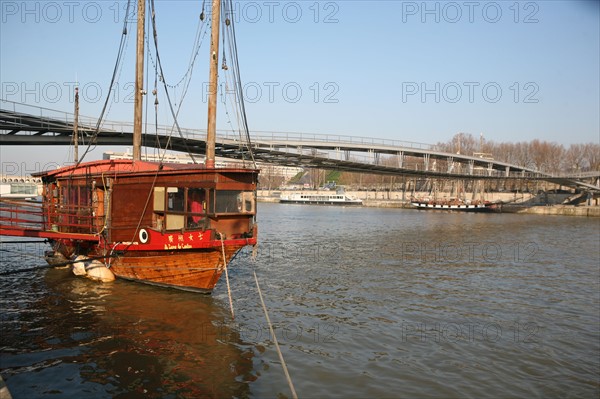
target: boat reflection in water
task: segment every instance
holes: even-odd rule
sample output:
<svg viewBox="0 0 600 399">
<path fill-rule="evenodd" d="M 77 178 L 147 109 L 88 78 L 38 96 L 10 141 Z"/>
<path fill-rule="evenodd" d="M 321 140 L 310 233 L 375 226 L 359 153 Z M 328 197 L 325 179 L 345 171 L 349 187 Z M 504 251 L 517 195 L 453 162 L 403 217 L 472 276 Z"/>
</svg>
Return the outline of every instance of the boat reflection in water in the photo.
<svg viewBox="0 0 600 399">
<path fill-rule="evenodd" d="M 238 332 L 228 326 L 230 316 L 216 299 L 191 293 L 117 281 L 112 284 L 98 284 L 88 280 L 71 278 L 67 269 L 46 271 L 46 277 L 32 282 L 18 277 L 1 281 L 7 312 L 2 316 L 0 370 L 14 397 L 40 397 L 53 393 L 65 397 L 79 397 L 85 392 L 86 397 L 201 397 L 248 397 L 249 383 L 257 378 L 253 371 L 253 346 L 242 342 Z"/>
</svg>

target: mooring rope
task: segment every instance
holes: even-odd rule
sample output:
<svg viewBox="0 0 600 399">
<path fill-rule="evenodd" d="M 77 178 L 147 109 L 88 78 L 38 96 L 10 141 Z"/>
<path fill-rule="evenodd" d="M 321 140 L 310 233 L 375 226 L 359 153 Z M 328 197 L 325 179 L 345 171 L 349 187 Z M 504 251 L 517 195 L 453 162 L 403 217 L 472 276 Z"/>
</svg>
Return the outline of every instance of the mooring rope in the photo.
<svg viewBox="0 0 600 399">
<path fill-rule="evenodd" d="M 226 260 L 225 249 L 223 237 L 223 234 L 219 233 L 218 233 L 220 237 L 222 248 L 223 263 L 225 271 L 226 278 L 226 282 L 228 293 L 230 308 L 232 316 L 232 319 L 234 319 L 234 312 L 231 293 L 230 285 L 228 275 L 227 261 Z"/>
<path fill-rule="evenodd" d="M 59 266 L 51 265 L 41 265 L 43 266 L 34 267 L 23 269 L 0 272 L 0 276 L 5 276 L 26 272 L 34 271 L 51 268 L 57 267 Z"/>
<path fill-rule="evenodd" d="M 33 240 L 15 241 L 1 241 L 0 239 L 0 245 L 5 244 L 22 244 L 41 243 L 46 243 L 49 241 L 46 239 L 42 240 Z"/>
<path fill-rule="evenodd" d="M 259 296 L 262 306 L 269 328 L 271 334 L 280 360 L 289 386 L 294 399 L 298 399 L 296 392 L 281 351 L 271 322 L 268 313 L 266 306 L 264 302 L 262 294 L 256 273 L 255 269 L 253 272 Z"/>
<path fill-rule="evenodd" d="M 0 272 L 0 276 L 4 276 L 26 272 L 39 270 L 51 268 L 57 268 L 65 266 L 71 265 L 80 261 L 81 260 L 68 260 L 68 261 L 51 264 L 37 266 L 35 267 Z M 35 258 L 44 259 L 46 258 L 43 256 L 25 253 L 4 249 L 0 249 L 0 251 L 5 252 L 9 252 L 24 256 Z M 86 261 L 93 260 L 100 260 L 113 257 L 111 254 L 107 256 L 91 257 L 86 259 Z"/>
</svg>

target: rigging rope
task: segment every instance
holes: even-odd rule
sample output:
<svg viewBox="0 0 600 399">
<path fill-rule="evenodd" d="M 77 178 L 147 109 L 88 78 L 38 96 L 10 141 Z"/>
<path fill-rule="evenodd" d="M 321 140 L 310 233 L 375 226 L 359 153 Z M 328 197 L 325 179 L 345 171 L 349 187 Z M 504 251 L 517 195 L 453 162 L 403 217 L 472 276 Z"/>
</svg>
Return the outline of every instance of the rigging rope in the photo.
<svg viewBox="0 0 600 399">
<path fill-rule="evenodd" d="M 224 22 L 225 27 L 224 32 L 227 36 L 229 42 L 230 56 L 234 77 L 234 85 L 237 97 L 239 98 L 241 115 L 242 117 L 242 127 L 245 133 L 247 142 L 247 147 L 255 169 L 256 167 L 256 163 L 252 149 L 251 141 L 243 93 L 243 88 L 239 64 L 237 45 L 235 30 L 234 18 L 227 18 Z M 226 0 L 224 4 L 225 12 L 226 15 L 233 15 L 233 9 L 234 11 L 232 0 Z"/>
<path fill-rule="evenodd" d="M 189 75 L 186 71 L 187 78 L 188 78 L 184 85 L 179 103 L 177 109 L 176 116 L 178 117 L 180 111 L 183 105 L 183 102 L 187 94 L 191 81 L 193 71 L 193 67 L 202 44 L 206 35 L 208 31 L 208 24 L 204 23 L 199 26 L 197 33 L 196 40 L 194 44 L 195 51 L 192 52 L 193 57 L 191 57 L 190 66 L 188 67 Z M 181 81 L 175 86 L 171 86 L 167 84 L 167 86 L 173 88 L 175 91 Z M 205 28 L 203 32 L 202 31 L 203 26 Z M 200 20 L 203 21 L 203 19 Z"/>
<path fill-rule="evenodd" d="M 83 154 L 77 162 L 75 166 L 79 165 L 90 150 L 91 146 L 96 140 L 102 124 L 104 116 L 108 107 L 111 95 L 118 73 L 120 70 L 121 61 L 127 41 L 127 28 L 130 6 L 131 0 L 128 0 L 124 20 L 122 34 L 116 61 L 108 91 L 108 93 L 94 131 Z"/>
<path fill-rule="evenodd" d="M 196 159 L 188 146 L 187 139 L 183 134 L 179 125 L 177 118 L 177 114 L 174 109 L 171 100 L 169 93 L 167 89 L 167 85 L 158 48 L 157 27 L 156 29 L 155 11 L 154 0 L 151 0 L 150 4 L 151 6 L 153 35 L 154 43 L 156 50 L 157 63 L 159 68 L 162 81 L 165 88 L 165 92 L 171 113 L 174 119 L 174 124 L 179 134 L 183 141 L 186 151 L 194 163 L 197 163 Z"/>
<path fill-rule="evenodd" d="M 171 113 L 174 119 L 174 126 L 177 130 L 189 155 L 195 164 L 196 161 L 188 146 L 187 139 L 182 132 L 177 119 L 181 106 L 182 101 L 186 94 L 190 83 L 194 65 L 204 38 L 208 30 L 201 30 L 208 24 L 204 24 L 204 2 L 200 19 L 200 23 L 198 27 L 187 71 L 176 85 L 167 84 L 164 74 L 158 50 L 154 0 L 151 0 L 151 18 L 154 42 L 156 50 L 156 61 L 155 68 L 160 69 L 160 78 L 165 88 L 165 92 Z M 252 149 L 241 81 L 237 51 L 237 44 L 235 34 L 234 19 L 227 18 L 224 22 L 224 40 L 226 35 L 230 45 L 229 50 L 233 68 L 233 78 L 236 97 L 239 101 L 240 109 L 238 116 L 238 123 L 241 118 L 241 128 L 245 133 L 248 151 L 255 168 L 256 163 Z M 132 0 L 128 0 L 121 39 L 113 73 L 104 105 L 94 131 L 83 154 L 78 161 L 76 166 L 80 164 L 96 142 L 105 115 L 110 107 L 110 97 L 115 83 L 122 66 L 122 59 L 127 43 L 127 25 Z M 169 87 L 174 89 L 187 80 L 177 112 L 175 112 L 168 90 Z M 224 7 L 227 13 L 231 14 L 233 9 L 232 0 L 225 0 Z M 151 62 L 154 63 L 150 55 Z"/>
</svg>

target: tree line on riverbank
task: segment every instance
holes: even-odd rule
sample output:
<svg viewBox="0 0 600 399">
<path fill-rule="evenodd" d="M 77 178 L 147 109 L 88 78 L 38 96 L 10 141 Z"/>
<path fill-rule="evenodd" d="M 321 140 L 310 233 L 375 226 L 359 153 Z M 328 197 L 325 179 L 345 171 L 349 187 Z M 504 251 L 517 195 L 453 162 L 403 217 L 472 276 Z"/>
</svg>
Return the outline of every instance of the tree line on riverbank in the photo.
<svg viewBox="0 0 600 399">
<path fill-rule="evenodd" d="M 482 137 L 477 138 L 470 134 L 459 133 L 446 142 L 437 143 L 433 149 L 438 151 L 487 158 L 551 174 L 571 174 L 600 170 L 600 143 L 571 144 L 567 148 L 561 144 L 536 139 L 532 141 L 511 143 L 486 140 Z M 396 189 L 414 180 L 413 186 L 429 186 L 434 179 L 424 178 L 408 178 L 404 176 L 393 176 L 319 169 L 309 169 L 293 178 L 292 183 L 301 186 L 307 185 L 313 188 L 325 187 L 330 181 L 356 189 Z M 498 190 L 537 191 L 541 182 L 506 181 L 500 180 L 486 183 L 487 189 Z M 262 188 L 272 189 L 286 183 L 281 176 L 263 169 L 260 176 Z M 404 169 L 423 169 L 424 158 L 406 156 L 402 161 Z M 428 170 L 449 170 L 448 160 L 431 160 Z M 383 156 L 378 160 L 379 164 L 395 167 L 400 164 L 397 156 Z"/>
<path fill-rule="evenodd" d="M 482 136 L 478 139 L 471 134 L 459 133 L 446 143 L 439 143 L 435 146 L 438 151 L 468 155 L 478 154 L 489 154 L 493 159 L 546 173 L 555 174 L 562 173 L 566 174 L 600 170 L 600 143 L 572 144 L 567 147 L 557 143 L 537 139 L 527 142 L 495 142 L 491 140 L 485 140 Z"/>
</svg>

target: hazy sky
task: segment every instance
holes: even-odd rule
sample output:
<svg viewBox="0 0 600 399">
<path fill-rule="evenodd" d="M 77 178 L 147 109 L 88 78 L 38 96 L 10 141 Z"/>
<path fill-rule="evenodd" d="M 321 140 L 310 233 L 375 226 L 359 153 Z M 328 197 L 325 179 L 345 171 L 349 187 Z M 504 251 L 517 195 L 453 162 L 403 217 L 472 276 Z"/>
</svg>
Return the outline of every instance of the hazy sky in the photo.
<svg viewBox="0 0 600 399">
<path fill-rule="evenodd" d="M 253 131 L 281 131 L 352 135 L 430 143 L 446 141 L 459 131 L 497 141 L 551 140 L 564 144 L 600 141 L 599 10 L 597 1 L 460 1 L 456 2 L 368 1 L 235 1 L 234 17 L 250 127 Z M 1 98 L 72 113 L 74 81 L 80 81 L 82 115 L 97 116 L 106 95 L 118 48 L 126 2 L 106 1 L 86 2 L 0 1 L 0 58 Z M 201 1 L 160 1 L 156 3 L 159 44 L 167 83 L 174 86 L 171 96 L 179 103 L 184 85 L 177 85 L 187 70 L 202 7 Z M 209 35 L 205 35 L 189 90 L 181 112 L 181 126 L 206 129 L 206 90 Z M 108 116 L 109 120 L 128 121 L 132 119 L 133 64 L 135 24 L 130 24 L 125 63 L 118 80 Z M 2 166 L 27 160 L 29 169 L 34 162 L 65 162 L 68 156 L 66 147 L 7 147 L 0 149 Z M 162 87 L 159 91 L 159 122 L 171 123 Z M 153 64 L 149 63 L 149 94 L 154 86 Z M 103 147 L 93 153 L 95 157 L 115 148 Z M 221 113 L 218 128 L 228 128 Z"/>
</svg>

